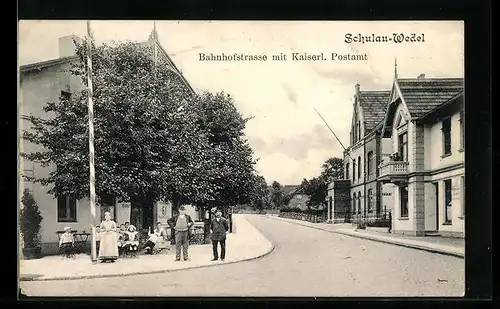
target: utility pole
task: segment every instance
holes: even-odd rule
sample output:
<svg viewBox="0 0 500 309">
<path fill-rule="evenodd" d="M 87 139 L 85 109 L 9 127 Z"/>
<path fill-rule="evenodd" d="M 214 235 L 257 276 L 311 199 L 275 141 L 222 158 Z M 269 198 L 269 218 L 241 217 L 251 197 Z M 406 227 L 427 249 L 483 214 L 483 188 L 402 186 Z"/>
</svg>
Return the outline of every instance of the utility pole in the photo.
<svg viewBox="0 0 500 309">
<path fill-rule="evenodd" d="M 87 34 L 88 38 L 87 43 L 87 85 L 88 87 L 87 92 L 88 96 L 89 140 L 89 157 L 90 179 L 89 177 L 90 185 L 90 197 L 89 201 L 90 205 L 91 225 L 92 229 L 91 244 L 91 259 L 93 262 L 97 261 L 96 234 L 96 205 L 95 182 L 94 150 L 94 124 L 93 101 L 92 69 L 92 48 L 93 38 L 90 25 L 90 21 L 87 21 Z"/>
</svg>

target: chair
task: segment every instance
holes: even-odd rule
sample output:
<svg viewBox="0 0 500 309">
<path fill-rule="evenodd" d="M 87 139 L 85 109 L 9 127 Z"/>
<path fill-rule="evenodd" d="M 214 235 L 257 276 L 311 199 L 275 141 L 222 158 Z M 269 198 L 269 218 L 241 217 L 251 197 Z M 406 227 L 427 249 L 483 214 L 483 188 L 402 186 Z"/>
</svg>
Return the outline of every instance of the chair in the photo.
<svg viewBox="0 0 500 309">
<path fill-rule="evenodd" d="M 156 254 L 160 254 L 162 253 L 166 254 L 170 249 L 169 245 L 168 245 L 167 241 L 162 239 L 163 240 L 159 240 L 154 247 L 154 248 L 152 253 L 156 255 Z"/>
<path fill-rule="evenodd" d="M 137 257 L 139 252 L 139 245 L 135 244 L 127 243 L 122 247 L 122 254 L 126 257 Z"/>
</svg>

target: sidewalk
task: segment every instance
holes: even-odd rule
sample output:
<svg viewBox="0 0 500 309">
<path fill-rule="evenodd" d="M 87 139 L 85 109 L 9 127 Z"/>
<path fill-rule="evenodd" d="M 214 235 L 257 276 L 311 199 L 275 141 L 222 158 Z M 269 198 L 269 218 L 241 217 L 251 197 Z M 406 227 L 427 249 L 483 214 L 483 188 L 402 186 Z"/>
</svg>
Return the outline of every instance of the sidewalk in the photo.
<svg viewBox="0 0 500 309">
<path fill-rule="evenodd" d="M 359 230 L 351 224 L 338 224 L 316 223 L 273 216 L 267 216 L 274 219 L 281 220 L 300 225 L 336 233 L 370 240 L 392 244 L 426 251 L 464 258 L 465 254 L 465 240 L 455 238 L 427 236 L 428 237 L 418 237 L 406 236 L 373 230 Z"/>
<path fill-rule="evenodd" d="M 120 258 L 114 263 L 101 263 L 93 264 L 88 255 L 77 255 L 75 259 L 69 259 L 58 256 L 49 256 L 32 260 L 20 260 L 19 271 L 21 281 L 32 280 L 42 281 L 53 280 L 63 280 L 123 276 L 143 274 L 160 273 L 178 270 L 213 266 L 222 264 L 226 264 L 259 258 L 272 252 L 274 248 L 273 244 L 268 240 L 241 215 L 233 215 L 233 219 L 237 233 L 228 234 L 226 242 L 227 254 L 225 261 L 210 261 L 213 257 L 211 244 L 205 245 L 192 245 L 189 249 L 189 256 L 191 261 L 174 262 L 175 256 L 175 246 L 167 254 L 149 255 L 141 255 L 136 258 Z"/>
</svg>

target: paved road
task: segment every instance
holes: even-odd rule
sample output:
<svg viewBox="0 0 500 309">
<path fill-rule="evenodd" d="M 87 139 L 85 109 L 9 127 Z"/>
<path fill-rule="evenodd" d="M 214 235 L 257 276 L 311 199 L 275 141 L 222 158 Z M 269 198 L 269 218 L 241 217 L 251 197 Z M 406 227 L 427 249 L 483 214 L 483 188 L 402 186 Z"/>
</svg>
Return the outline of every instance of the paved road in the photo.
<svg viewBox="0 0 500 309">
<path fill-rule="evenodd" d="M 275 251 L 264 258 L 240 263 L 160 274 L 112 278 L 62 281 L 34 282 L 21 282 L 21 288 L 30 295 L 49 296 L 117 296 L 123 297 L 146 296 L 340 296 L 461 296 L 465 288 L 465 263 L 462 259 L 326 232 L 262 216 L 248 215 L 248 220 L 276 245 Z M 232 251 L 229 243 L 228 254 Z"/>
</svg>

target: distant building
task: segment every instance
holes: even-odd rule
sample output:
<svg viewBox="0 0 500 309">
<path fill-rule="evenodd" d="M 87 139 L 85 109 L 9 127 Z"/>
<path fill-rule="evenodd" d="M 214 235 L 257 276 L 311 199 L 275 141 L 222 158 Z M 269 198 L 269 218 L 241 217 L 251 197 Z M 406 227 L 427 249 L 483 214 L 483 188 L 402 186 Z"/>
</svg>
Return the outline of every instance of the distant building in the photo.
<svg viewBox="0 0 500 309">
<path fill-rule="evenodd" d="M 307 203 L 310 199 L 309 196 L 298 191 L 300 187 L 299 185 L 283 185 L 282 188 L 282 192 L 284 197 L 289 197 L 290 199 L 288 203 L 285 207 L 290 208 L 299 208 L 303 210 L 307 209 Z M 272 192 L 272 186 L 268 186 L 268 188 L 270 196 L 271 196 Z"/>
<path fill-rule="evenodd" d="M 79 41 L 79 37 L 73 36 L 59 38 L 59 58 L 20 66 L 19 107 L 19 121 L 18 125 L 20 132 L 30 128 L 29 116 L 47 117 L 43 109 L 47 102 L 57 102 L 61 96 L 68 97 L 84 87 L 79 78 L 70 74 L 71 63 L 78 60 L 75 50 L 74 40 Z M 44 245 L 43 252 L 50 252 L 58 246 L 58 236 L 55 231 L 60 231 L 66 226 L 79 231 L 89 231 L 91 222 L 89 203 L 88 199 L 77 200 L 70 195 L 57 199 L 46 193 L 49 188 L 27 181 L 21 177 L 20 182 L 20 197 L 25 187 L 31 191 L 39 207 L 43 218 L 41 232 Z M 164 222 L 172 215 L 172 208 L 170 203 L 151 201 L 144 201 L 128 203 L 116 201 L 113 196 L 102 197 L 97 209 L 97 222 L 101 220 L 105 211 L 110 211 L 118 223 L 129 221 L 141 228 L 146 228 L 153 225 L 157 222 Z M 140 44 L 152 46 L 156 56 L 158 65 L 163 65 L 171 70 L 173 78 L 179 78 L 194 94 L 195 92 L 160 44 L 155 30 L 153 30 L 148 40 Z M 55 166 L 43 167 L 39 164 L 19 158 L 19 167 L 20 175 L 42 177 L 54 170 Z M 20 138 L 19 143 L 21 152 L 32 152 L 41 150 L 40 146 L 32 144 Z M 202 218 L 203 214 L 188 205 L 187 210 L 195 218 Z"/>
</svg>

